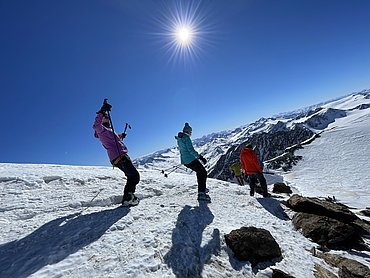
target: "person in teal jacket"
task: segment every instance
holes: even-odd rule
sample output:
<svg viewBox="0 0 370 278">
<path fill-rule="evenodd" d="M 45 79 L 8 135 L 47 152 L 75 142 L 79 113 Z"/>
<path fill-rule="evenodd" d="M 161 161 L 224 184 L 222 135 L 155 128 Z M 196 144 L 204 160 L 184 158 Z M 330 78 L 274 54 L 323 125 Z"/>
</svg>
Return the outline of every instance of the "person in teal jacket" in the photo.
<svg viewBox="0 0 370 278">
<path fill-rule="evenodd" d="M 207 163 L 207 160 L 195 150 L 191 141 L 190 137 L 192 133 L 192 127 L 186 122 L 182 132 L 179 132 L 177 136 L 175 136 L 179 148 L 180 154 L 181 164 L 192 170 L 196 172 L 198 185 L 198 200 L 201 200 L 209 202 L 212 200 L 207 193 L 208 191 L 206 187 L 207 172 L 203 165 Z"/>
</svg>

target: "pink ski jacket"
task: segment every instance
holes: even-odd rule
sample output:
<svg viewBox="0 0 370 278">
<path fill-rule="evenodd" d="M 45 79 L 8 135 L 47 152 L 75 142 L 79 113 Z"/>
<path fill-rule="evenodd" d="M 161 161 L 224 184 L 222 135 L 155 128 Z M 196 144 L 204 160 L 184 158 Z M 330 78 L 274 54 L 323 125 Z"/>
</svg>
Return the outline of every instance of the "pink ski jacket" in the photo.
<svg viewBox="0 0 370 278">
<path fill-rule="evenodd" d="M 111 162 L 113 161 L 121 155 L 127 153 L 128 151 L 127 147 L 125 145 L 121 139 L 114 133 L 113 132 L 111 128 L 108 128 L 102 125 L 103 114 L 99 113 L 96 116 L 95 121 L 93 125 L 94 132 L 94 136 L 100 140 L 103 146 L 107 151 L 107 153 Z"/>
</svg>

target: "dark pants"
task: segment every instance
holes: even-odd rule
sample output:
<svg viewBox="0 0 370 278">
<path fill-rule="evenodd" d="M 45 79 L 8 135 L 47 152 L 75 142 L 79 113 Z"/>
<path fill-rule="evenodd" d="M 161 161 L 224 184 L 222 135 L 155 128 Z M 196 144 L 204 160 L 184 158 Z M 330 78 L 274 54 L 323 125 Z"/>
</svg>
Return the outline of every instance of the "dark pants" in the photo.
<svg viewBox="0 0 370 278">
<path fill-rule="evenodd" d="M 206 186 L 207 172 L 204 167 L 199 161 L 197 158 L 190 163 L 188 164 L 184 164 L 186 167 L 196 172 L 198 185 L 198 192 L 205 192 Z"/>
<path fill-rule="evenodd" d="M 239 185 L 243 186 L 244 185 L 244 181 L 242 176 L 240 175 L 241 176 L 236 176 L 237 181 Z"/>
<path fill-rule="evenodd" d="M 128 192 L 134 193 L 136 189 L 136 185 L 138 184 L 140 180 L 140 176 L 138 171 L 137 171 L 129 157 L 126 154 L 115 166 L 124 172 L 127 178 L 127 180 L 126 184 L 124 188 L 124 195 L 127 195 Z"/>
<path fill-rule="evenodd" d="M 250 189 L 251 193 L 254 194 L 257 181 L 258 182 L 259 182 L 261 187 L 263 191 L 263 196 L 267 196 L 268 195 L 267 184 L 266 180 L 262 173 L 257 173 L 253 174 L 250 174 L 244 177 L 249 181 Z"/>
</svg>

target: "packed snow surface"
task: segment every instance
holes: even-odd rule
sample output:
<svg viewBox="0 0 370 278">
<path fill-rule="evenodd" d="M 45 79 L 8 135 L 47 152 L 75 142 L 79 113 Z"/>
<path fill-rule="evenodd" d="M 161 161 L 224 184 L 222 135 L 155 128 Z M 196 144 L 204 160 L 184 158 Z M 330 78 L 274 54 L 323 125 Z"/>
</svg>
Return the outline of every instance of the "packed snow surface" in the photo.
<svg viewBox="0 0 370 278">
<path fill-rule="evenodd" d="M 123 185 L 125 181 L 123 173 L 110 167 L 80 167 L 76 166 L 0 164 L 0 186 L 1 190 L 0 209 L 1 217 L 0 244 L 0 277 L 176 277 L 269 277 L 271 273 L 270 263 L 261 264 L 252 270 L 249 262 L 241 262 L 236 260 L 224 240 L 224 235 L 243 226 L 253 226 L 269 230 L 282 249 L 283 259 L 274 266 L 296 277 L 313 277 L 313 265 L 319 261 L 308 252 L 315 245 L 295 230 L 289 220 L 289 211 L 283 210 L 278 198 L 263 199 L 258 196 L 250 197 L 247 188 L 231 183 L 211 179 L 207 180 L 213 202 L 209 204 L 197 203 L 196 194 L 195 175 L 172 173 L 166 178 L 158 171 L 140 170 L 141 181 L 137 188 L 137 194 L 142 199 L 138 206 L 130 208 L 119 207 Z M 270 185 L 281 179 L 277 176 L 267 176 Z"/>
</svg>

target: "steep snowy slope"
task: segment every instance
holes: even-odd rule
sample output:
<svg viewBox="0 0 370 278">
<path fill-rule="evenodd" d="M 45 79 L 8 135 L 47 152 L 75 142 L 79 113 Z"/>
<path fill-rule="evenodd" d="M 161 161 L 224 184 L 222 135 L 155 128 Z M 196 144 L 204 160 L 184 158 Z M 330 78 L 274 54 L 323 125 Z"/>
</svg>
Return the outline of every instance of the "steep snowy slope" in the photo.
<svg viewBox="0 0 370 278">
<path fill-rule="evenodd" d="M 322 136 L 303 148 L 295 152 L 304 158 L 292 169 L 292 172 L 284 175 L 285 179 L 293 186 L 297 188 L 306 196 L 335 196 L 340 201 L 354 207 L 363 208 L 364 204 L 370 205 L 370 116 L 369 109 L 363 110 L 356 110 L 348 111 L 346 117 L 337 118 L 335 121 L 329 124 L 327 130 L 320 135 Z M 348 109 L 353 108 L 354 103 L 347 103 L 343 102 L 339 105 Z"/>
</svg>

